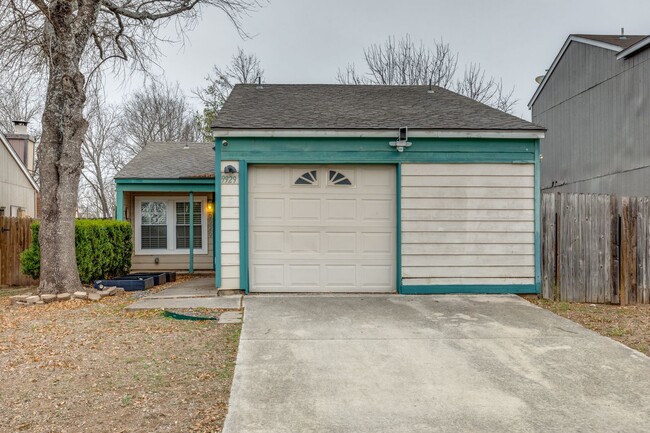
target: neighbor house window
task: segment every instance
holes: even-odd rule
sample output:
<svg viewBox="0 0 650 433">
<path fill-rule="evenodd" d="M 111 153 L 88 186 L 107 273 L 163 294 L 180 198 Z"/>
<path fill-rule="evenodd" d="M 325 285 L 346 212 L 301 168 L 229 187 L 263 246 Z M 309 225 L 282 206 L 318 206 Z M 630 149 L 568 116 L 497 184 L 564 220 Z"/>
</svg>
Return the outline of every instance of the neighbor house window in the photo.
<svg viewBox="0 0 650 433">
<path fill-rule="evenodd" d="M 167 249 L 167 203 L 163 201 L 144 201 L 140 203 L 141 249 Z"/>
<path fill-rule="evenodd" d="M 176 202 L 176 249 L 189 249 L 190 245 L 190 202 Z M 201 216 L 202 202 L 194 202 L 194 214 L 193 219 L 194 227 L 194 231 L 193 235 L 194 239 L 194 249 L 202 249 L 202 231 Z"/>
<path fill-rule="evenodd" d="M 188 254 L 190 243 L 189 234 L 190 204 L 187 196 L 180 197 L 136 197 L 135 202 L 135 255 L 172 254 Z M 208 217 L 206 212 L 207 196 L 195 196 L 193 208 L 194 236 L 194 254 L 208 254 L 207 242 L 208 236 Z"/>
</svg>

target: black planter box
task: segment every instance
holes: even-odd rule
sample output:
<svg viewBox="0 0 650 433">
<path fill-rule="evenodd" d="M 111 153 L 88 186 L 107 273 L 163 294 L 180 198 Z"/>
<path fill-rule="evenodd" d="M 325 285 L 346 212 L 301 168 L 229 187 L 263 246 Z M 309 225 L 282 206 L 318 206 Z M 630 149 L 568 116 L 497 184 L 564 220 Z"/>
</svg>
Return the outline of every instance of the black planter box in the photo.
<svg viewBox="0 0 650 433">
<path fill-rule="evenodd" d="M 154 286 L 154 277 L 142 277 L 130 276 L 107 280 L 96 280 L 94 283 L 94 289 L 102 290 L 107 287 L 120 287 L 127 291 L 139 291 L 148 289 Z"/>
<path fill-rule="evenodd" d="M 168 282 L 167 277 L 167 273 L 165 272 L 160 273 L 154 272 L 142 272 L 138 273 L 133 273 L 127 276 L 131 277 L 135 276 L 136 277 L 152 277 L 154 280 L 154 285 L 159 285 L 164 284 Z"/>
</svg>

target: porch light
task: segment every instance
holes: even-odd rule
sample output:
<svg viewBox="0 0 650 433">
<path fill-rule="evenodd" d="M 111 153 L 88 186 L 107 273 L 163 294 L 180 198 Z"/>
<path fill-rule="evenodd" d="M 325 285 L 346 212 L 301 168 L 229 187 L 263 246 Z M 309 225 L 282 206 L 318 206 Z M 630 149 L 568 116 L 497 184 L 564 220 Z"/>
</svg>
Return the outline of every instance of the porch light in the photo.
<svg viewBox="0 0 650 433">
<path fill-rule="evenodd" d="M 206 212 L 210 215 L 212 215 L 214 211 L 214 204 L 212 200 L 213 199 L 208 199 L 206 206 Z"/>
</svg>

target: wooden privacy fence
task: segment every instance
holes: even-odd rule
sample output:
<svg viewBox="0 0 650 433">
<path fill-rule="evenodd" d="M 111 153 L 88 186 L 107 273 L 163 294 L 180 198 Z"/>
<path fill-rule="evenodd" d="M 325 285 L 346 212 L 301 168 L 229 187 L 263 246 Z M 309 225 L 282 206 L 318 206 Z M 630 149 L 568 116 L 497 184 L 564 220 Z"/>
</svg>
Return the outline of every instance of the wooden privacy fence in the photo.
<svg viewBox="0 0 650 433">
<path fill-rule="evenodd" d="M 542 197 L 542 296 L 547 299 L 578 302 L 627 304 L 650 303 L 650 199 L 646 197 L 624 197 L 620 199 L 612 195 L 555 193 L 545 193 Z"/>
<path fill-rule="evenodd" d="M 19 259 L 20 255 L 29 245 L 31 241 L 31 232 L 30 227 L 33 219 L 28 218 L 13 218 L 2 216 L 0 218 L 0 285 L 36 285 L 36 281 L 20 272 L 20 263 Z"/>
</svg>

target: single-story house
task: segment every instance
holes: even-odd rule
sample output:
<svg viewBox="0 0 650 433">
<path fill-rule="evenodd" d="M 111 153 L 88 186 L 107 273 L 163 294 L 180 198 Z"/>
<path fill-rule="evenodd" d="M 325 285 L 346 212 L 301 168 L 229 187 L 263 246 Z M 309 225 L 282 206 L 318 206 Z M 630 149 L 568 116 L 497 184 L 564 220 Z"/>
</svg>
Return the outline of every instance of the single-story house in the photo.
<svg viewBox="0 0 650 433">
<path fill-rule="evenodd" d="M 437 86 L 280 85 L 236 85 L 213 124 L 214 144 L 150 144 L 116 176 L 118 217 L 133 222 L 136 246 L 133 264 L 135 269 L 214 269 L 216 288 L 239 288 L 247 292 L 386 292 L 409 293 L 537 293 L 540 287 L 540 240 L 539 141 L 545 129 Z"/>
</svg>

